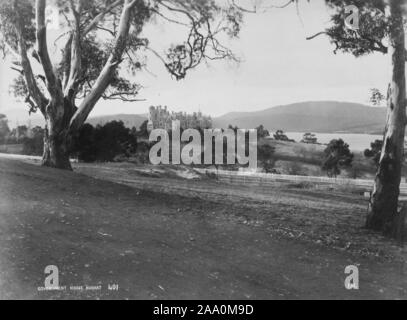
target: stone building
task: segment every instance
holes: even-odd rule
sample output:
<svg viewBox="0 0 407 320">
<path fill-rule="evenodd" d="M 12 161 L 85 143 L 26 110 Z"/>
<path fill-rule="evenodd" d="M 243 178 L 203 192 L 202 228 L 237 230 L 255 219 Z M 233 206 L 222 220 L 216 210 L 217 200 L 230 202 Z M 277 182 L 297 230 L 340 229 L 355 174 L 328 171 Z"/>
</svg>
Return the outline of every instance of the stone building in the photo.
<svg viewBox="0 0 407 320">
<path fill-rule="evenodd" d="M 198 129 L 196 128 L 208 129 L 212 128 L 212 118 L 209 116 L 205 116 L 200 112 L 195 112 L 192 114 L 188 114 L 185 112 L 170 112 L 166 106 L 163 107 L 161 106 L 156 107 L 152 106 L 149 109 L 148 130 L 150 131 L 154 129 L 161 129 L 170 130 L 172 127 L 172 121 L 176 120 L 180 120 L 180 125 L 182 129 Z"/>
</svg>

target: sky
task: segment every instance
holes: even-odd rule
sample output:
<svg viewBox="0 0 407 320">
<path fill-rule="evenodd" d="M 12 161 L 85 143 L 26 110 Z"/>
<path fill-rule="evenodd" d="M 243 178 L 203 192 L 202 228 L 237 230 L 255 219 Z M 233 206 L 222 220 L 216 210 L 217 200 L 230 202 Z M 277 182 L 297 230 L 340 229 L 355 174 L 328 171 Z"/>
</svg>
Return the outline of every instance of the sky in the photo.
<svg viewBox="0 0 407 320">
<path fill-rule="evenodd" d="M 242 61 L 238 64 L 226 61 L 217 61 L 202 65 L 188 74 L 185 80 L 177 81 L 170 76 L 160 61 L 154 57 L 148 57 L 148 69 L 138 73 L 134 79 L 143 86 L 139 98 L 146 101 L 127 103 L 112 101 L 102 101 L 97 104 L 90 116 L 122 113 L 135 114 L 147 113 L 150 105 L 167 105 L 170 110 L 192 112 L 200 110 L 205 114 L 216 116 L 235 111 L 253 111 L 266 109 L 275 106 L 304 101 L 333 100 L 368 104 L 370 88 L 378 88 L 384 91 L 390 78 L 390 68 L 389 57 L 379 53 L 364 57 L 356 58 L 349 54 L 333 53 L 334 47 L 325 36 L 320 36 L 310 41 L 305 38 L 329 27 L 329 10 L 322 0 L 315 0 L 310 2 L 300 1 L 298 13 L 296 7 L 292 5 L 283 9 L 272 9 L 263 14 L 247 14 L 239 38 L 228 42 L 229 46 Z M 7 61 L 0 60 L 0 113 L 25 108 L 23 104 L 9 94 L 9 88 L 14 72 L 10 70 Z M 144 35 L 151 40 L 151 46 L 160 51 L 180 37 L 180 31 L 158 21 L 145 28 Z M 287 0 L 269 0 L 276 4 L 283 4 Z"/>
</svg>

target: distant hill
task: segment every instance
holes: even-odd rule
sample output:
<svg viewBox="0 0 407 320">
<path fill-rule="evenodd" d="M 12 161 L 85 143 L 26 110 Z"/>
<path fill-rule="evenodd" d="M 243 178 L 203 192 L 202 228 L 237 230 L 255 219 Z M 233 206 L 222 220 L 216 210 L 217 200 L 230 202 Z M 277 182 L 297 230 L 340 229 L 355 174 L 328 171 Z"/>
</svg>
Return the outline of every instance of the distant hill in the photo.
<svg viewBox="0 0 407 320">
<path fill-rule="evenodd" d="M 31 127 L 39 126 L 43 127 L 45 124 L 43 117 L 38 113 L 29 115 L 27 110 L 23 109 L 19 109 L 11 109 L 0 112 L 0 114 L 5 114 L 9 122 L 9 126 L 12 128 L 18 125 L 26 125 L 30 122 Z M 144 121 L 149 119 L 148 118 L 147 114 L 115 114 L 117 115 L 98 116 L 89 118 L 87 122 L 95 126 L 99 124 L 102 125 L 106 124 L 108 122 L 116 120 L 117 121 L 123 121 L 126 127 L 130 128 L 135 127 L 139 128 Z"/>
<path fill-rule="evenodd" d="M 318 102 L 306 102 L 274 107 L 262 111 L 246 112 L 233 112 L 213 119 L 214 123 L 214 128 L 226 128 L 229 124 L 247 129 L 255 128 L 262 124 L 269 130 L 274 131 L 281 129 L 287 132 L 342 133 L 359 133 L 382 134 L 385 123 L 386 115 L 386 109 L 378 107 L 370 107 L 365 105 L 353 103 L 329 101 L 320 101 Z M 87 122 L 95 126 L 101 123 L 101 125 L 114 120 L 119 121 L 123 121 L 126 127 L 139 127 L 148 118 L 147 114 L 117 114 L 113 115 L 91 117 Z M 26 124 L 29 118 L 32 126 L 44 124 L 41 116 L 37 114 L 28 118 L 28 111 L 16 109 L 4 112 L 10 121 L 12 126 L 18 121 L 19 124 Z"/>
<path fill-rule="evenodd" d="M 301 132 L 334 133 L 340 132 L 347 133 L 362 133 L 381 134 L 385 125 L 386 113 L 386 108 L 373 107 L 352 103 L 329 101 L 321 101 L 317 102 L 305 102 L 282 106 L 273 107 L 262 111 L 248 112 L 237 112 L 229 113 L 214 119 L 214 127 L 219 128 L 226 128 L 229 124 L 243 128 L 255 128 L 261 124 L 269 130 L 276 130 L 281 129 L 287 132 Z"/>
<path fill-rule="evenodd" d="M 139 128 L 144 121 L 148 120 L 148 116 L 147 115 L 139 114 L 118 114 L 116 115 L 98 116 L 90 118 L 86 121 L 94 126 L 101 125 L 103 125 L 112 121 L 122 121 L 126 127 L 130 128 L 134 127 Z"/>
<path fill-rule="evenodd" d="M 0 113 L 6 115 L 9 122 L 9 126 L 12 128 L 18 125 L 26 125 L 30 122 L 31 127 L 40 126 L 42 127 L 46 124 L 43 118 L 39 113 L 29 115 L 27 110 L 23 109 L 16 109 L 18 108 L 1 111 Z M 108 122 L 116 120 L 117 121 L 123 121 L 126 127 L 130 128 L 135 127 L 139 128 L 144 121 L 149 119 L 148 118 L 147 114 L 115 114 L 117 115 L 98 116 L 90 118 L 86 121 L 94 126 L 99 124 L 102 125 L 106 124 Z"/>
</svg>

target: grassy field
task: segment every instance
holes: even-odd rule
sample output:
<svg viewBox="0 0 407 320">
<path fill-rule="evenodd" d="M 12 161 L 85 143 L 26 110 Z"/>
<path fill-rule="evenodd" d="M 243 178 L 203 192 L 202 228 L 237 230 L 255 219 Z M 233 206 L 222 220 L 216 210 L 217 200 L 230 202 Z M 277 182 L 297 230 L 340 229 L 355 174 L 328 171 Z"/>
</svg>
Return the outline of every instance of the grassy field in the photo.
<svg viewBox="0 0 407 320">
<path fill-rule="evenodd" d="M 324 156 L 325 145 L 315 144 L 309 144 L 294 142 L 289 142 L 273 140 L 262 140 L 260 144 L 269 144 L 275 148 L 275 156 L 277 160 L 275 166 L 278 171 L 283 174 L 303 175 L 314 176 L 324 176 L 327 174 L 321 170 L 321 166 Z M 342 169 L 341 177 L 350 178 L 355 178 L 370 179 L 374 177 L 376 171 L 376 167 L 372 160 L 366 158 L 362 152 L 353 152 L 354 156 L 351 168 L 346 168 Z"/>
<path fill-rule="evenodd" d="M 269 190 L 226 185 L 204 176 L 192 176 L 188 171 L 179 173 L 170 168 L 136 167 L 129 164 L 75 165 L 75 172 L 62 172 L 12 160 L 0 159 L 0 242 L 0 297 L 47 299 L 65 298 L 114 299 L 195 299 L 269 299 L 332 298 L 336 299 L 371 298 L 407 298 L 407 282 L 404 265 L 405 251 L 389 241 L 362 229 L 365 207 L 359 196 L 347 190 L 320 190 L 287 184 L 278 184 Z M 44 285 L 44 268 L 48 265 L 58 265 L 61 285 L 101 285 L 101 291 L 38 292 L 37 288 Z M 344 268 L 348 265 L 356 265 L 360 267 L 361 282 L 359 291 L 347 291 L 344 287 Z M 119 291 L 108 291 L 108 284 L 119 284 Z"/>
</svg>

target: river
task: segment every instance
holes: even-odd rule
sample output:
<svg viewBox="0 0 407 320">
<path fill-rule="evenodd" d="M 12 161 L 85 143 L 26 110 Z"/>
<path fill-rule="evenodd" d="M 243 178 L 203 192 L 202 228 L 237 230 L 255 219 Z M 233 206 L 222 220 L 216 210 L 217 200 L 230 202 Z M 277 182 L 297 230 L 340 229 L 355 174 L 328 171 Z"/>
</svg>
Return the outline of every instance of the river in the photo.
<svg viewBox="0 0 407 320">
<path fill-rule="evenodd" d="M 326 144 L 330 142 L 331 140 L 340 138 L 345 141 L 349 145 L 351 150 L 356 151 L 363 151 L 369 148 L 371 143 L 376 140 L 381 140 L 384 138 L 380 135 L 361 134 L 337 133 L 315 133 L 319 143 Z M 296 132 L 287 132 L 286 135 L 291 139 L 293 139 L 298 142 L 302 140 L 304 133 Z"/>
</svg>

